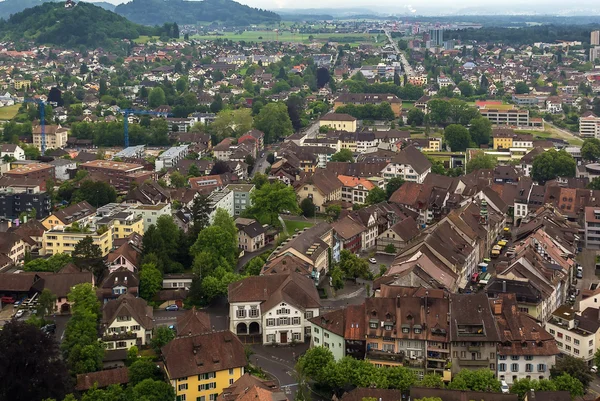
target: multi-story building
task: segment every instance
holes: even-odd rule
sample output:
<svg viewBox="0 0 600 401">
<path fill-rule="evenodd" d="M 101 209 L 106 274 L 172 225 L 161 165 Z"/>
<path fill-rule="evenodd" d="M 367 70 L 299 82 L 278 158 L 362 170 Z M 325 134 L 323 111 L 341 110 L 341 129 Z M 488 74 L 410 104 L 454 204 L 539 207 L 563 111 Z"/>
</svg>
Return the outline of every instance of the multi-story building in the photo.
<svg viewBox="0 0 600 401">
<path fill-rule="evenodd" d="M 491 121 L 493 125 L 503 125 L 523 127 L 529 127 L 530 123 L 529 110 L 523 110 L 509 109 L 507 110 L 482 108 L 480 111 L 481 115 Z"/>
<path fill-rule="evenodd" d="M 138 205 L 131 208 L 134 213 L 142 217 L 143 225 L 143 231 L 146 232 L 151 225 L 156 225 L 158 218 L 165 215 L 167 216 L 171 216 L 172 209 L 171 208 L 171 203 L 159 203 L 154 205 Z"/>
<path fill-rule="evenodd" d="M 103 305 L 102 316 L 102 323 L 103 333 L 102 340 L 107 350 L 118 349 L 128 349 L 134 346 L 140 346 L 149 344 L 152 337 L 152 329 L 154 328 L 153 315 L 153 308 L 146 303 L 142 298 L 138 298 L 130 292 L 126 292 L 115 300 L 109 301 Z"/>
<path fill-rule="evenodd" d="M 230 330 L 238 335 L 261 335 L 263 344 L 283 344 L 297 342 L 304 342 L 311 333 L 311 325 L 309 319 L 319 315 L 320 300 L 313 280 L 306 276 L 294 272 L 290 273 L 278 273 L 259 276 L 252 276 L 229 285 L 228 294 L 228 299 L 230 306 Z"/>
<path fill-rule="evenodd" d="M 579 315 L 571 308 L 567 306 L 561 306 L 552 313 L 550 319 L 545 323 L 545 328 L 555 339 L 557 343 L 559 351 L 563 354 L 583 359 L 589 363 L 593 363 L 594 354 L 600 345 L 600 331 L 599 308 L 588 308 Z"/>
<path fill-rule="evenodd" d="M 247 208 L 251 207 L 252 203 L 251 198 L 252 193 L 255 189 L 254 184 L 230 184 L 225 188 L 233 193 L 234 202 L 233 205 L 233 215 L 238 216 L 242 214 Z"/>
<path fill-rule="evenodd" d="M 593 113 L 589 112 L 579 118 L 579 133 L 582 138 L 600 138 L 600 118 L 595 116 Z"/>
<path fill-rule="evenodd" d="M 600 249 L 600 208 L 592 207 L 586 207 L 584 216 L 585 218 L 585 247 L 592 249 Z"/>
<path fill-rule="evenodd" d="M 58 226 L 45 232 L 42 239 L 42 248 L 40 252 L 41 255 L 52 255 L 62 253 L 71 254 L 74 250 L 77 243 L 87 237 L 91 237 L 94 244 L 99 246 L 103 257 L 107 255 L 111 250 L 113 246 L 113 237 L 112 226 L 100 229 L 94 233 L 84 229 L 79 229 L 75 230 L 68 227 Z"/>
<path fill-rule="evenodd" d="M 370 181 L 364 178 L 355 177 L 343 175 L 338 175 L 338 180 L 342 181 L 342 193 L 341 197 L 342 201 L 348 202 L 352 204 L 365 204 L 369 191 L 375 188 L 375 185 Z"/>
<path fill-rule="evenodd" d="M 211 224 L 214 220 L 216 213 L 218 209 L 222 209 L 226 211 L 230 216 L 234 216 L 234 192 L 224 188 L 221 190 L 215 191 L 209 195 L 208 200 L 210 207 L 209 220 Z"/>
<path fill-rule="evenodd" d="M 511 386 L 516 380 L 529 379 L 550 379 L 550 369 L 554 364 L 559 351 L 554 337 L 541 327 L 535 319 L 528 314 L 520 311 L 517 306 L 517 295 L 510 293 L 505 293 L 494 299 L 489 299 L 497 323 L 500 336 L 500 341 L 498 345 L 498 378 L 505 381 Z"/>
<path fill-rule="evenodd" d="M 15 144 L 2 144 L 0 147 L 0 158 L 9 157 L 13 158 L 16 160 L 24 160 L 26 159 L 24 151 L 22 148 Z"/>
<path fill-rule="evenodd" d="M 144 171 L 144 166 L 140 164 L 101 160 L 95 160 L 81 164 L 80 168 L 90 173 L 90 175 L 107 182 L 119 192 L 127 192 L 131 187 L 132 183 L 142 184 L 147 179 L 151 179 L 157 175 L 153 172 L 148 172 Z"/>
<path fill-rule="evenodd" d="M 45 192 L 39 192 L 39 186 L 37 191 L 32 188 L 9 188 L 0 191 L 0 217 L 12 220 L 17 218 L 24 212 L 28 214 L 35 210 L 37 219 L 40 220 L 48 216 L 51 211 L 51 197 Z"/>
<path fill-rule="evenodd" d="M 340 113 L 329 113 L 321 118 L 319 121 L 319 126 L 322 127 L 327 126 L 334 130 L 352 132 L 352 133 L 356 132 L 357 128 L 357 119 L 351 115 Z"/>
<path fill-rule="evenodd" d="M 17 264 L 22 262 L 26 254 L 30 249 L 30 245 L 23 240 L 19 235 L 11 232 L 2 232 L 0 235 L 0 257 L 2 265 L 9 264 Z"/>
<path fill-rule="evenodd" d="M 95 226 L 99 229 L 108 229 L 109 225 L 112 228 L 113 240 L 128 238 L 134 233 L 141 235 L 144 235 L 144 223 L 141 215 L 136 214 L 133 210 L 127 210 L 125 211 L 121 211 L 108 216 L 103 217 L 95 221 Z"/>
<path fill-rule="evenodd" d="M 188 153 L 189 145 L 182 145 L 169 148 L 158 156 L 155 162 L 155 170 L 160 171 L 164 168 L 168 169 L 176 166 L 179 161 L 185 158 Z"/>
<path fill-rule="evenodd" d="M 253 219 L 241 218 L 237 218 L 235 221 L 238 232 L 238 247 L 244 251 L 255 252 L 261 250 L 265 245 L 265 237 L 266 229 L 260 223 Z"/>
<path fill-rule="evenodd" d="M 325 169 L 321 169 L 310 175 L 307 175 L 303 180 L 296 182 L 295 186 L 299 201 L 307 198 L 311 199 L 315 205 L 316 211 L 324 211 L 328 202 L 337 201 L 341 200 L 342 190 L 343 185 L 334 173 Z"/>
<path fill-rule="evenodd" d="M 244 346 L 234 334 L 228 331 L 210 331 L 205 333 L 178 336 L 162 348 L 162 354 L 168 379 L 175 391 L 176 399 L 180 401 L 217 401 L 217 396 L 242 376 L 247 362 L 244 350 Z"/>
<path fill-rule="evenodd" d="M 61 149 L 67 146 L 68 133 L 68 129 L 60 126 L 61 125 L 45 125 L 45 141 L 46 149 Z M 32 132 L 33 136 L 33 143 L 40 151 L 42 148 L 42 143 L 41 126 L 34 127 Z"/>
<path fill-rule="evenodd" d="M 596 46 L 600 45 L 600 30 L 595 30 L 597 31 L 592 31 L 590 35 L 590 45 L 592 46 Z"/>
<path fill-rule="evenodd" d="M 439 47 L 443 46 L 444 42 L 443 37 L 443 32 L 444 32 L 443 28 L 435 28 L 429 30 L 430 39 L 431 43 L 431 47 Z"/>
<path fill-rule="evenodd" d="M 57 211 L 41 222 L 48 229 L 52 229 L 57 226 L 61 226 L 65 227 L 70 226 L 75 223 L 81 227 L 87 226 L 91 224 L 97 210 L 86 201 L 82 201 Z"/>
<path fill-rule="evenodd" d="M 14 178 L 18 180 L 23 180 L 27 179 L 43 181 L 54 178 L 54 166 L 46 163 L 29 163 L 10 170 L 3 175 L 5 176 Z"/>
<path fill-rule="evenodd" d="M 497 357 L 497 344 L 500 338 L 494 317 L 492 313 L 487 295 L 482 293 L 474 294 L 450 294 L 450 314 L 451 318 L 450 330 L 452 357 L 452 371 L 453 375 L 464 369 L 488 369 L 497 373 L 496 361 Z"/>
</svg>

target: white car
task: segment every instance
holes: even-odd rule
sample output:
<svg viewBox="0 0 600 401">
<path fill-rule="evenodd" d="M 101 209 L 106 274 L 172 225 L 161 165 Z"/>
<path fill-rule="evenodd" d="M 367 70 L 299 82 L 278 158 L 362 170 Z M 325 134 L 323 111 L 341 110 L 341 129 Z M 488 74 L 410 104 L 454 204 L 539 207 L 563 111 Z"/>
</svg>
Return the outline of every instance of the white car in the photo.
<svg viewBox="0 0 600 401">
<path fill-rule="evenodd" d="M 509 387 L 505 381 L 503 379 L 501 382 L 501 390 L 503 394 L 508 394 L 509 392 Z"/>
<path fill-rule="evenodd" d="M 377 262 L 375 258 L 369 258 L 369 262 L 372 264 L 376 264 Z"/>
<path fill-rule="evenodd" d="M 15 319 L 18 319 L 22 317 L 25 313 L 26 312 L 22 309 L 18 310 L 15 314 Z"/>
</svg>

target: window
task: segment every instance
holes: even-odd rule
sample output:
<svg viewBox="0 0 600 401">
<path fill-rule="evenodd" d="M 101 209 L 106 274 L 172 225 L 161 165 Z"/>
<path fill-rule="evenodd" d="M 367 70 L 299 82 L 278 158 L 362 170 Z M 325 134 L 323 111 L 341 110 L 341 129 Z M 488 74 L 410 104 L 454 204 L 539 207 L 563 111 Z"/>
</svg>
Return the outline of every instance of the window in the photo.
<svg viewBox="0 0 600 401">
<path fill-rule="evenodd" d="M 517 361 L 518 359 L 519 361 L 519 356 L 517 355 L 511 355 L 511 360 Z"/>
<path fill-rule="evenodd" d="M 205 401 L 205 396 L 199 396 L 201 397 L 197 397 L 196 400 L 197 401 Z"/>
<path fill-rule="evenodd" d="M 405 333 L 406 334 L 410 332 L 410 331 L 409 327 L 402 327 L 402 333 Z"/>
<path fill-rule="evenodd" d="M 538 364 L 538 372 L 545 372 L 546 370 L 546 365 L 544 364 Z"/>
<path fill-rule="evenodd" d="M 179 394 L 176 398 L 176 401 L 186 401 L 186 395 L 184 394 L 180 395 Z"/>
<path fill-rule="evenodd" d="M 494 359 L 495 358 L 495 354 L 496 353 L 492 352 L 490 354 L 490 359 Z"/>
<path fill-rule="evenodd" d="M 414 333 L 416 334 L 420 334 L 422 330 L 421 328 L 417 327 L 414 328 Z"/>
<path fill-rule="evenodd" d="M 229 379 L 229 385 L 232 385 L 234 383 L 234 379 Z"/>
<path fill-rule="evenodd" d="M 210 394 L 209 399 L 211 401 L 216 401 L 218 396 L 218 394 Z"/>
<path fill-rule="evenodd" d="M 306 311 L 305 314 L 305 319 L 311 319 L 313 316 L 313 311 Z"/>
<path fill-rule="evenodd" d="M 498 369 L 501 373 L 502 372 L 506 371 L 506 365 L 505 363 L 502 363 L 498 364 Z"/>
<path fill-rule="evenodd" d="M 557 334 L 558 338 L 563 338 L 563 333 L 558 332 Z"/>
<path fill-rule="evenodd" d="M 200 384 L 198 387 L 198 391 L 202 391 L 216 388 L 216 382 L 210 382 L 212 383 Z"/>
<path fill-rule="evenodd" d="M 295 317 L 293 318 L 292 319 L 292 324 L 295 325 L 300 325 L 300 319 L 299 317 Z"/>
<path fill-rule="evenodd" d="M 574 339 L 574 344 L 576 345 L 580 345 L 580 340 L 576 339 Z"/>
<path fill-rule="evenodd" d="M 234 369 L 230 368 L 229 371 L 229 375 L 233 375 L 234 373 Z"/>
<path fill-rule="evenodd" d="M 198 375 L 198 380 L 205 380 L 212 379 L 216 377 L 216 373 L 214 372 L 209 372 L 211 373 L 207 373 Z"/>
<path fill-rule="evenodd" d="M 593 346 L 593 340 L 589 340 L 589 346 Z"/>
<path fill-rule="evenodd" d="M 518 372 L 519 370 L 519 364 L 515 363 L 511 364 L 511 371 L 514 372 Z"/>
<path fill-rule="evenodd" d="M 571 340 L 571 336 L 567 335 L 565 337 L 565 341 L 570 342 Z"/>
<path fill-rule="evenodd" d="M 526 364 L 526 372 L 532 372 L 533 370 L 533 364 Z"/>
<path fill-rule="evenodd" d="M 316 327 L 314 327 L 314 332 L 318 334 L 319 333 L 319 329 Z"/>
<path fill-rule="evenodd" d="M 270 318 L 266 320 L 266 326 L 275 326 L 275 320 L 274 318 Z M 317 330 L 316 328 L 315 330 Z"/>
<path fill-rule="evenodd" d="M 524 356 L 525 360 L 529 361 L 533 360 L 533 356 L 529 355 L 525 355 L 527 356 Z"/>
<path fill-rule="evenodd" d="M 133 325 L 135 326 L 131 326 L 131 330 L 134 331 L 139 331 L 141 329 L 140 325 Z"/>
<path fill-rule="evenodd" d="M 571 346 L 567 345 L 566 344 L 565 348 L 567 351 L 571 351 Z"/>
<path fill-rule="evenodd" d="M 276 311 L 276 312 L 278 315 L 283 314 L 288 314 L 290 313 L 290 309 L 285 308 L 281 308 Z"/>
<path fill-rule="evenodd" d="M 573 350 L 576 355 L 578 355 L 580 352 L 578 348 L 574 348 Z"/>
<path fill-rule="evenodd" d="M 286 317 L 282 318 L 278 318 L 277 321 L 277 325 L 280 326 L 289 325 L 290 319 Z"/>
<path fill-rule="evenodd" d="M 368 343 L 368 349 L 370 349 L 377 350 L 378 348 L 378 343 Z"/>
<path fill-rule="evenodd" d="M 507 356 L 506 358 L 506 355 L 499 355 L 498 358 L 499 356 L 499 360 L 506 360 Z"/>
<path fill-rule="evenodd" d="M 293 340 L 299 341 L 300 339 L 301 341 L 301 333 L 293 333 Z"/>
<path fill-rule="evenodd" d="M 259 315 L 257 306 L 251 306 L 251 308 L 249 314 L 250 317 L 258 317 Z"/>
<path fill-rule="evenodd" d="M 245 307 L 238 307 L 237 311 L 236 312 L 236 317 L 239 318 L 245 318 L 246 316 L 246 312 L 244 308 Z"/>
<path fill-rule="evenodd" d="M 188 389 L 188 385 L 189 384 L 186 383 L 178 385 L 178 391 L 186 390 Z"/>
<path fill-rule="evenodd" d="M 369 325 L 370 328 L 373 329 L 377 329 L 378 324 L 375 322 L 371 322 Z"/>
<path fill-rule="evenodd" d="M 275 342 L 275 335 L 273 334 L 268 334 L 267 337 L 267 342 Z"/>
</svg>

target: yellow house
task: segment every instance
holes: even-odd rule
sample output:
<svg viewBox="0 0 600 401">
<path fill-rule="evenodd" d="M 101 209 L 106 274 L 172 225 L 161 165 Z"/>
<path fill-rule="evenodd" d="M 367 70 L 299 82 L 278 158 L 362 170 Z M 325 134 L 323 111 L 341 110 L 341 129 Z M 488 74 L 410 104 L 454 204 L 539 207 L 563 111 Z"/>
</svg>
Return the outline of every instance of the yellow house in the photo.
<svg viewBox="0 0 600 401">
<path fill-rule="evenodd" d="M 67 207 L 52 214 L 42 221 L 42 225 L 47 229 L 50 230 L 57 226 L 70 226 L 74 223 L 76 223 L 80 226 L 85 226 L 90 224 L 96 212 L 96 208 L 92 207 L 87 201 L 83 201 Z"/>
<path fill-rule="evenodd" d="M 16 79 L 13 83 L 13 87 L 17 90 L 25 89 L 31 87 L 31 82 L 30 80 L 20 79 Z"/>
<path fill-rule="evenodd" d="M 107 226 L 99 228 L 96 232 L 88 232 L 84 229 L 72 229 L 68 227 L 57 226 L 54 229 L 44 232 L 42 239 L 42 249 L 40 254 L 45 255 L 52 255 L 60 253 L 65 253 L 70 255 L 74 250 L 76 244 L 80 241 L 87 237 L 91 237 L 94 244 L 99 246 L 103 257 L 107 255 L 112 250 L 113 244 L 113 233 L 112 226 Z"/>
<path fill-rule="evenodd" d="M 162 348 L 165 372 L 175 391 L 177 401 L 216 401 L 218 396 L 223 390 L 231 385 L 244 374 L 244 367 L 247 363 L 243 344 L 231 331 L 213 331 L 207 333 L 177 337 Z"/>
<path fill-rule="evenodd" d="M 493 144 L 493 149 L 510 149 L 513 145 L 513 141 L 515 134 L 513 130 L 509 129 L 497 129 L 492 132 Z"/>
<path fill-rule="evenodd" d="M 109 216 L 101 219 L 97 223 L 99 227 L 112 226 L 113 240 L 117 239 L 128 238 L 134 233 L 144 236 L 144 223 L 141 215 L 136 215 L 132 213 L 122 212 L 123 213 L 118 213 L 113 216 Z"/>
<path fill-rule="evenodd" d="M 312 199 L 317 211 L 324 211 L 327 202 L 342 200 L 342 182 L 338 179 L 336 174 L 332 171 L 319 169 L 314 174 L 307 176 L 305 180 L 296 183 L 296 193 L 300 201 L 306 198 Z"/>
<path fill-rule="evenodd" d="M 428 138 L 428 147 L 426 148 L 421 149 L 421 151 L 426 152 L 437 152 L 441 151 L 442 138 Z"/>
<path fill-rule="evenodd" d="M 351 115 L 340 113 L 329 113 L 321 118 L 319 122 L 319 127 L 329 126 L 332 129 L 340 131 L 356 132 L 357 128 L 357 119 Z"/>
</svg>

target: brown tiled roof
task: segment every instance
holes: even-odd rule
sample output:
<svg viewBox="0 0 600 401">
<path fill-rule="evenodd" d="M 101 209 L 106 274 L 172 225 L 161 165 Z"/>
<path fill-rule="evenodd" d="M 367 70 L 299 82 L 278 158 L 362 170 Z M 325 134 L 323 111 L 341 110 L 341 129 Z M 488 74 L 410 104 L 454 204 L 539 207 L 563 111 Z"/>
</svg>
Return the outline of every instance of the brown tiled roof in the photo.
<svg viewBox="0 0 600 401">
<path fill-rule="evenodd" d="M 176 329 L 179 336 L 199 334 L 212 331 L 211 327 L 210 316 L 206 313 L 199 310 L 198 311 L 195 306 L 190 310 L 186 311 L 184 314 L 177 317 Z"/>
<path fill-rule="evenodd" d="M 367 230 L 367 228 L 361 222 L 357 221 L 349 216 L 347 216 L 332 223 L 332 227 L 339 236 L 343 239 L 348 240 L 358 235 Z"/>
<path fill-rule="evenodd" d="M 218 331 L 189 336 L 177 337 L 162 348 L 162 353 L 169 379 L 183 378 L 210 372 L 216 372 L 245 366 L 247 363 L 243 345 L 237 337 L 229 331 Z"/>
<path fill-rule="evenodd" d="M 418 235 L 419 231 L 417 223 L 412 217 L 408 217 L 392 226 L 391 228 L 403 241 L 407 241 L 412 239 Z"/>
<path fill-rule="evenodd" d="M 324 169 L 317 169 L 314 174 L 308 176 L 306 180 L 302 183 L 297 183 L 297 187 L 306 184 L 313 184 L 320 192 L 326 196 L 337 190 L 340 190 L 342 187 L 342 182 L 338 179 L 336 174 L 328 170 Z"/>
<path fill-rule="evenodd" d="M 417 149 L 413 146 L 408 146 L 397 154 L 392 160 L 392 163 L 400 164 L 409 165 L 419 174 L 423 174 L 426 170 L 431 168 L 431 163 L 427 157 Z"/>
<path fill-rule="evenodd" d="M 129 383 L 128 370 L 127 366 L 119 368 L 106 370 L 77 375 L 77 382 L 75 389 L 79 391 L 85 391 L 91 389 L 95 384 L 99 388 L 104 388 L 114 384 L 121 385 Z"/>
<path fill-rule="evenodd" d="M 141 255 L 128 241 L 115 250 L 109 253 L 106 260 L 110 263 L 114 262 L 119 256 L 123 256 L 131 263 L 135 266 L 138 267 L 140 260 Z"/>
<path fill-rule="evenodd" d="M 390 199 L 390 202 L 408 206 L 418 209 L 422 209 L 427 208 L 433 187 L 423 184 L 419 184 L 415 182 L 405 182 L 400 188 L 393 193 Z"/>
<path fill-rule="evenodd" d="M 329 113 L 321 118 L 321 120 L 326 121 L 356 121 L 358 120 L 354 117 L 348 114 L 340 113 Z"/>
<path fill-rule="evenodd" d="M 473 400 L 494 401 L 518 401 L 518 394 L 508 394 L 489 392 L 484 392 L 457 390 L 442 389 L 419 387 L 412 386 L 410 390 L 410 399 L 433 398 L 439 398 L 445 401 L 469 401 Z"/>
<path fill-rule="evenodd" d="M 120 296 L 118 299 L 110 301 L 104 305 L 103 310 L 102 323 L 108 326 L 119 316 L 129 316 L 133 319 L 145 329 L 152 329 L 154 325 L 153 320 L 153 309 L 142 298 L 137 298 L 131 294 L 127 293 Z"/>
<path fill-rule="evenodd" d="M 13 292 L 29 292 L 33 286 L 37 281 L 41 279 L 39 274 L 34 273 L 24 272 L 19 274 L 9 273 L 0 273 L 0 292 L 4 292 L 8 293 Z"/>
<path fill-rule="evenodd" d="M 366 398 L 373 398 L 379 401 L 398 401 L 403 399 L 402 390 L 388 389 L 364 388 L 356 388 L 348 392 L 344 393 L 340 399 L 340 401 L 362 401 Z"/>
<path fill-rule="evenodd" d="M 345 323 L 346 309 L 341 309 L 332 311 L 310 319 L 311 323 L 312 323 L 326 330 L 343 337 L 345 330 Z"/>
<path fill-rule="evenodd" d="M 279 255 L 267 262 L 262 269 L 261 274 L 266 275 L 266 274 L 285 273 L 295 272 L 304 275 L 312 274 L 312 266 L 306 261 L 301 259 L 295 255 L 286 253 L 286 254 Z"/>
<path fill-rule="evenodd" d="M 87 201 L 83 201 L 76 204 L 69 206 L 54 213 L 54 217 L 58 218 L 62 222 L 66 224 L 70 224 L 83 218 L 93 214 L 96 212 L 96 208 L 92 207 Z"/>
<path fill-rule="evenodd" d="M 240 400 L 245 394 L 249 392 L 248 390 L 254 388 L 263 390 L 270 393 L 275 392 L 281 393 L 276 383 L 270 380 L 263 380 L 247 373 L 246 373 L 235 381 L 232 385 L 227 388 L 225 388 L 218 398 L 219 401 L 229 401 Z M 286 399 L 285 394 L 277 395 L 277 400 L 281 400 Z M 268 401 L 271 398 L 267 398 Z"/>
<path fill-rule="evenodd" d="M 44 275 L 42 278 L 43 284 L 43 288 L 51 291 L 57 298 L 65 298 L 75 285 L 85 283 L 93 283 L 93 274 L 89 271 L 82 271 L 84 272 L 72 273 L 60 273 Z"/>
<path fill-rule="evenodd" d="M 498 342 L 500 338 L 494 317 L 493 316 L 486 293 L 482 293 L 472 294 L 451 294 L 451 320 L 450 325 L 452 341 L 479 341 Z M 471 334 L 459 334 L 458 329 L 458 325 L 479 325 L 483 328 L 483 333 Z"/>
</svg>

